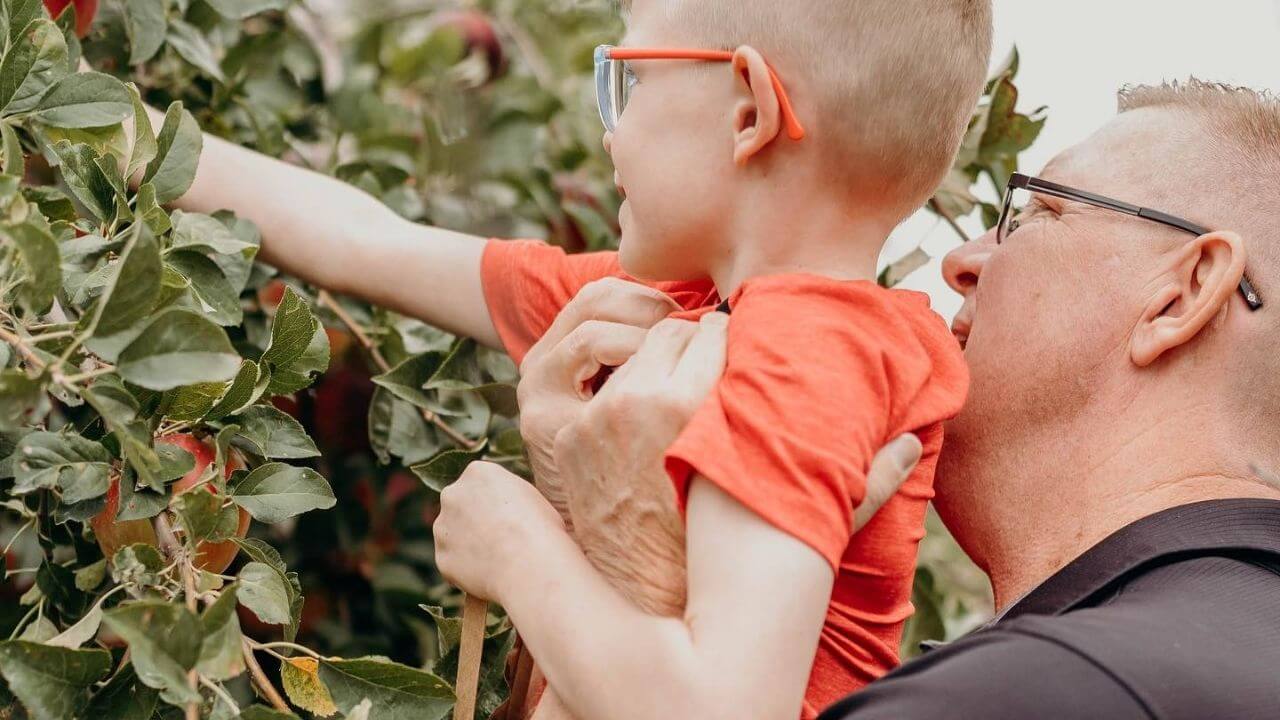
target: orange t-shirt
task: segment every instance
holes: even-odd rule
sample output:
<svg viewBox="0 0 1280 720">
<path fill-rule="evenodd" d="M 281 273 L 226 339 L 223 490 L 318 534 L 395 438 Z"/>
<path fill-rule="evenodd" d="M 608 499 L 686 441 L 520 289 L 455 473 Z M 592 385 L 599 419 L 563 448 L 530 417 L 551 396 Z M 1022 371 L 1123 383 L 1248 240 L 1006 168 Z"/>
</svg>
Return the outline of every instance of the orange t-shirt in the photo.
<svg viewBox="0 0 1280 720">
<path fill-rule="evenodd" d="M 825 707 L 895 667 L 903 624 L 914 610 L 910 601 L 916 556 L 942 437 L 942 422 L 958 413 L 967 393 L 968 373 L 958 344 L 922 293 L 885 289 L 869 281 L 845 281 L 803 273 L 750 278 L 731 296 L 725 372 L 715 389 L 665 455 L 682 514 L 691 476 L 700 474 L 772 524 L 816 549 L 837 573 L 803 707 L 802 718 L 814 718 Z M 538 241 L 492 241 L 486 246 L 480 272 L 490 316 L 508 352 L 518 363 L 585 283 L 607 276 L 626 277 L 612 252 L 571 255 Z M 852 534 L 852 511 L 864 498 L 866 473 L 872 457 L 886 442 L 909 430 L 920 436 L 925 454 L 912 476 L 860 533 Z M 677 317 L 695 317 L 721 302 L 709 281 L 652 283 L 686 309 Z"/>
</svg>

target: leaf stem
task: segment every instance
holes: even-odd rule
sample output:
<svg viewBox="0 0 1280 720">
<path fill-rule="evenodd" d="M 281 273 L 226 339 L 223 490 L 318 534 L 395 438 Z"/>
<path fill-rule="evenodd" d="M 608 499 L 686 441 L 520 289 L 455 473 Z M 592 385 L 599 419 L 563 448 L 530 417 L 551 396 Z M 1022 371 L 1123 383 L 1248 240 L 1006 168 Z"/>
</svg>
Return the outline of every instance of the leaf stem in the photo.
<svg viewBox="0 0 1280 720">
<path fill-rule="evenodd" d="M 253 653 L 253 647 L 249 638 L 242 638 L 242 654 L 254 683 L 274 708 L 283 712 L 291 712 L 290 708 L 258 663 Z"/>
<path fill-rule="evenodd" d="M 201 684 L 208 688 L 233 711 L 237 717 L 240 713 L 240 708 L 233 698 L 218 684 L 212 682 L 201 675 L 199 679 Z"/>
<path fill-rule="evenodd" d="M 307 647 L 294 643 L 283 641 L 277 641 L 265 643 L 259 643 L 255 641 L 250 641 L 254 648 L 270 652 L 271 648 L 285 648 L 295 650 L 318 660 L 323 660 L 326 658 Z M 271 653 L 282 659 L 287 659 L 277 654 Z"/>
<path fill-rule="evenodd" d="M 364 330 L 340 305 L 328 291 L 320 290 L 317 296 L 319 302 L 329 307 L 339 319 L 355 336 L 357 340 L 368 352 L 382 373 L 390 372 L 391 367 Z M 419 408 L 423 419 L 437 427 L 444 434 L 457 445 L 469 451 L 474 451 L 481 445 L 481 441 L 473 441 L 460 433 L 445 422 L 435 413 L 423 408 Z"/>
<path fill-rule="evenodd" d="M 928 203 L 929 208 L 943 219 L 960 238 L 966 243 L 971 242 L 971 238 L 958 223 L 941 205 L 936 199 L 930 199 Z"/>
<path fill-rule="evenodd" d="M 9 640 L 14 640 L 20 633 L 24 627 L 33 615 L 42 610 L 44 599 L 42 598 L 17 624 L 8 639 Z"/>
</svg>

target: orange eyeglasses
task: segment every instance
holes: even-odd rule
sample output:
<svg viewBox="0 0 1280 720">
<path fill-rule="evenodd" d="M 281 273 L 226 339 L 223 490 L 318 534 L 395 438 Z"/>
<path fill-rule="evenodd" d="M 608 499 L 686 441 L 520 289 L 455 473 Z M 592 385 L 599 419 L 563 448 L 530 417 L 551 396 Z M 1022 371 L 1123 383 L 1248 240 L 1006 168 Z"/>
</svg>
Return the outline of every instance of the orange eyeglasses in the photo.
<svg viewBox="0 0 1280 720">
<path fill-rule="evenodd" d="M 730 51 L 687 49 L 639 48 L 621 48 L 608 45 L 599 45 L 595 51 L 595 73 L 597 104 L 603 124 L 609 132 L 613 132 L 630 97 L 636 77 L 627 64 L 633 60 L 689 60 L 723 62 L 731 61 L 734 54 Z M 780 79 L 771 66 L 770 77 L 775 92 L 778 96 L 784 129 L 792 140 L 798 141 L 804 138 L 805 131 L 795 114 L 789 98 Z"/>
</svg>

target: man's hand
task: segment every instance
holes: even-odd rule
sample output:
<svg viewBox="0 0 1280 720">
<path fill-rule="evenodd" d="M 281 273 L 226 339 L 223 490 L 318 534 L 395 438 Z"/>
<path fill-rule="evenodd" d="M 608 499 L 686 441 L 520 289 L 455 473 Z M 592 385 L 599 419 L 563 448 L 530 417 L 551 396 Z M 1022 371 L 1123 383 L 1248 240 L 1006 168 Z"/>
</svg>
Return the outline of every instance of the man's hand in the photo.
<svg viewBox="0 0 1280 720">
<path fill-rule="evenodd" d="M 539 342 L 530 349 L 522 364 L 518 395 L 521 412 L 521 429 L 538 488 L 570 526 L 567 493 L 553 458 L 554 441 L 557 433 L 584 410 L 591 395 L 589 383 L 603 368 L 620 366 L 635 353 L 643 341 L 649 328 L 679 308 L 669 297 L 649 287 L 615 278 L 606 278 L 587 285 L 561 312 Z"/>
</svg>

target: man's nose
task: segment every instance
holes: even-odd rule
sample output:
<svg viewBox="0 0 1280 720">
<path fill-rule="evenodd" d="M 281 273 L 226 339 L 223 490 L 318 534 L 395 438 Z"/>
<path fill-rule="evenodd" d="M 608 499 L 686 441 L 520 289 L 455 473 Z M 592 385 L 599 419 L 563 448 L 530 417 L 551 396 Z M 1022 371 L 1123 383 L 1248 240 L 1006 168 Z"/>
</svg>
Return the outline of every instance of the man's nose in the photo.
<svg viewBox="0 0 1280 720">
<path fill-rule="evenodd" d="M 994 248 L 994 230 L 983 237 L 966 243 L 947 254 L 942 263 L 942 273 L 949 286 L 961 295 L 967 296 L 976 285 L 986 263 L 989 259 Z"/>
</svg>

